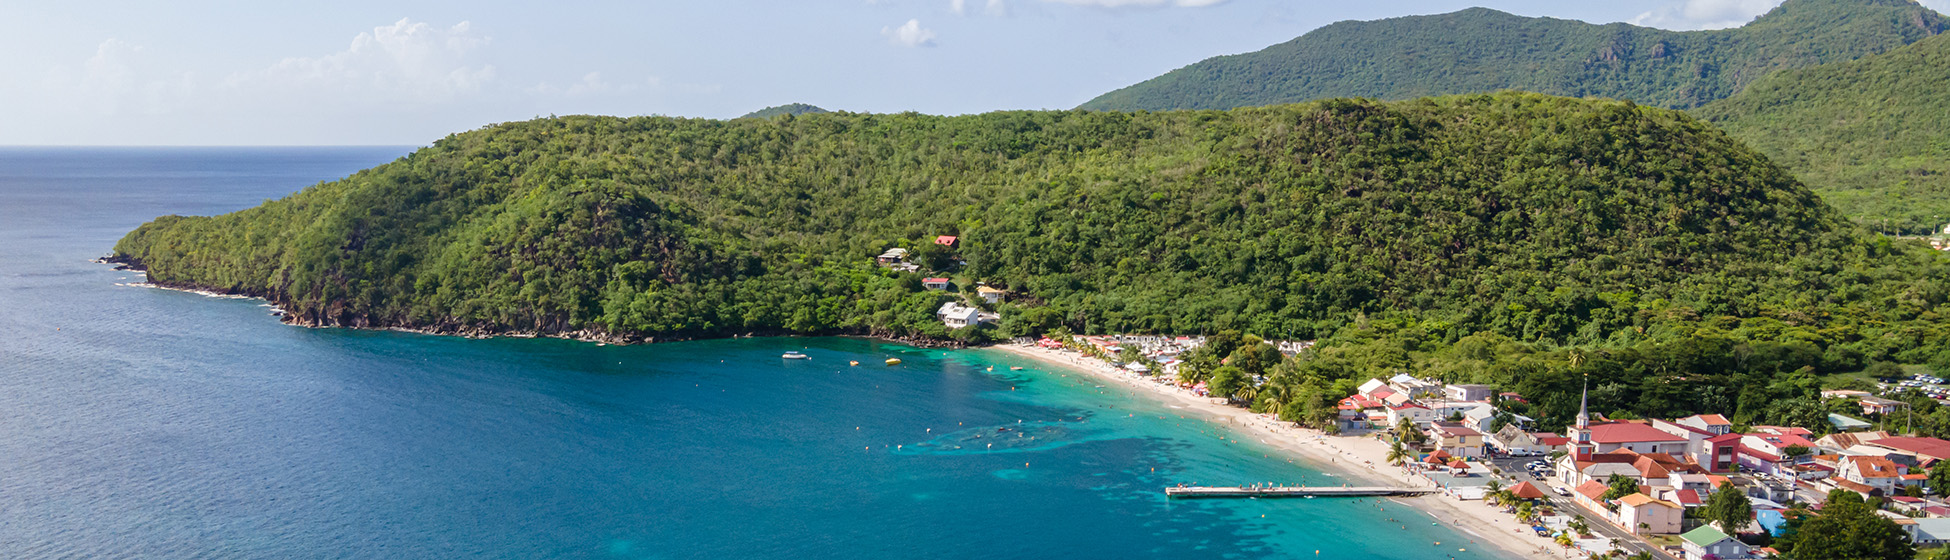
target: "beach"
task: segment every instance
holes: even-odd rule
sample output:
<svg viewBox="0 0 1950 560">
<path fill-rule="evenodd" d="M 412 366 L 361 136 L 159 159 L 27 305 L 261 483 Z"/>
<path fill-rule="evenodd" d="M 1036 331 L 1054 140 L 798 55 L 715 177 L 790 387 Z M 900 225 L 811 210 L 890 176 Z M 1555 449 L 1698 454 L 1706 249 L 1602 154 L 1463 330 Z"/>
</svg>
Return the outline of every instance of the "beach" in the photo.
<svg viewBox="0 0 1950 560">
<path fill-rule="evenodd" d="M 1004 344 L 992 348 L 1070 371 L 1085 374 L 1156 396 L 1161 402 L 1204 415 L 1218 424 L 1228 426 L 1267 445 L 1291 453 L 1312 467 L 1348 479 L 1351 485 L 1433 487 L 1427 479 L 1386 463 L 1388 443 L 1370 436 L 1332 436 L 1242 408 L 1225 404 L 1219 399 L 1203 397 L 1172 384 L 1163 384 L 1072 351 L 1049 350 L 1022 344 Z M 1480 501 L 1462 501 L 1441 494 L 1392 500 L 1423 512 L 1436 522 L 1448 525 L 1473 539 L 1471 545 L 1495 550 L 1511 557 L 1564 557 L 1567 552 L 1548 540 L 1534 535 L 1527 524 L 1517 521 L 1514 516 Z M 1574 558 L 1583 554 L 1573 548 L 1569 553 Z"/>
</svg>

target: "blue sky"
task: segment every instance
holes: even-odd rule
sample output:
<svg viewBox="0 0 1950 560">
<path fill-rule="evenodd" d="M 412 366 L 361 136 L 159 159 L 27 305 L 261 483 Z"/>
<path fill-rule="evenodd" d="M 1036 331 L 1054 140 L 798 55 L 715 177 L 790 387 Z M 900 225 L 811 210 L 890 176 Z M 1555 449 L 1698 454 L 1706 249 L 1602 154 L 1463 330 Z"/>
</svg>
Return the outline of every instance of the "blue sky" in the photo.
<svg viewBox="0 0 1950 560">
<path fill-rule="evenodd" d="M 1006 109 L 1069 108 L 1099 94 L 1211 56 L 1256 50 L 1335 21 L 1449 12 L 1478 5 L 1526 15 L 1692 29 L 1737 25 L 1778 4 L 1778 0 L 1624 0 L 1593 2 L 1522 0 L 1375 0 L 1351 3 L 1304 0 L 757 0 L 536 2 L 364 0 L 310 3 L 191 0 L 167 2 L 70 0 L 0 8 L 0 114 L 0 145 L 248 145 L 418 144 L 491 123 L 558 114 L 662 115 L 727 118 L 767 106 L 796 101 L 851 111 L 961 114 Z M 1941 11 L 1949 0 L 1927 1 Z"/>
</svg>

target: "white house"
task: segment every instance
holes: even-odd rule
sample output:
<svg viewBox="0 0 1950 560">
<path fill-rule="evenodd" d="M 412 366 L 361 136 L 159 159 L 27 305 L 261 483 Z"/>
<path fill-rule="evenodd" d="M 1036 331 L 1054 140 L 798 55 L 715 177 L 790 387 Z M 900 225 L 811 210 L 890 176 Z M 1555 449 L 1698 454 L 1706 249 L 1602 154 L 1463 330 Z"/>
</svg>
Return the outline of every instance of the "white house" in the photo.
<svg viewBox="0 0 1950 560">
<path fill-rule="evenodd" d="M 1445 387 L 1445 392 L 1448 399 L 1458 401 L 1487 401 L 1494 390 L 1489 385 L 1469 384 L 1452 384 Z"/>
<path fill-rule="evenodd" d="M 937 315 L 947 327 L 952 329 L 965 327 L 981 323 L 979 308 L 963 306 L 955 302 L 947 302 L 937 311 Z"/>
<path fill-rule="evenodd" d="M 1409 419 L 1419 427 L 1425 427 L 1435 420 L 1435 412 L 1420 405 L 1411 402 L 1397 405 L 1387 405 L 1387 417 L 1388 425 L 1392 427 L 1400 424 L 1403 418 Z"/>
</svg>

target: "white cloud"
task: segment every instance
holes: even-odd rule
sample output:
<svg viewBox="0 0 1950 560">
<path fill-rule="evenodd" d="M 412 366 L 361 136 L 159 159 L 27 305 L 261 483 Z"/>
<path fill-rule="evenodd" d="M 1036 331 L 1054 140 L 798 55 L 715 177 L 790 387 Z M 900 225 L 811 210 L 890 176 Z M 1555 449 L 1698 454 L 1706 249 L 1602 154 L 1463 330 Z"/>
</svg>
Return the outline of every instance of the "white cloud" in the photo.
<svg viewBox="0 0 1950 560">
<path fill-rule="evenodd" d="M 1678 4 L 1670 5 L 1640 14 L 1630 22 L 1637 25 L 1677 30 L 1721 29 L 1741 26 L 1781 4 L 1782 0 L 1681 0 Z"/>
<path fill-rule="evenodd" d="M 1074 5 L 1110 8 L 1137 7 L 1162 7 L 1166 6 L 1179 7 L 1205 7 L 1217 5 L 1225 2 L 1228 0 L 1044 0 L 1042 1 Z"/>
<path fill-rule="evenodd" d="M 936 32 L 922 27 L 918 19 L 912 19 L 898 27 L 889 27 L 883 28 L 882 32 L 893 44 L 906 47 L 933 46 Z"/>
<path fill-rule="evenodd" d="M 490 39 L 474 32 L 466 21 L 444 29 L 404 19 L 356 36 L 346 50 L 324 56 L 286 58 L 261 71 L 233 75 L 226 85 L 235 88 L 339 92 L 381 97 L 394 101 L 439 102 L 479 92 L 496 78 L 494 65 L 478 63 L 479 51 L 490 43 Z"/>
<path fill-rule="evenodd" d="M 1007 10 L 1003 0 L 987 0 L 981 12 L 985 15 L 1001 17 L 1007 15 Z M 950 0 L 949 5 L 950 11 L 956 15 L 960 16 L 967 15 L 969 11 L 969 0 Z"/>
</svg>

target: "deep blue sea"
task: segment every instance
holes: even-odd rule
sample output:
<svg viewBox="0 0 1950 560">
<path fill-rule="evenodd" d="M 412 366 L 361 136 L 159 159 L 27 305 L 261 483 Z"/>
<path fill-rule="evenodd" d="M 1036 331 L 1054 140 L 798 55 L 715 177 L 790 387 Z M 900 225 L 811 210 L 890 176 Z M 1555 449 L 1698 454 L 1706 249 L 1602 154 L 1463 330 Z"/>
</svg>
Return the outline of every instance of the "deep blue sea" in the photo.
<svg viewBox="0 0 1950 560">
<path fill-rule="evenodd" d="M 92 262 L 127 231 L 160 214 L 208 215 L 240 209 L 404 155 L 409 148 L 157 149 L 4 148 L 0 150 L 0 558 L 387 558 L 789 559 L 1036 558 L 1481 558 L 1464 537 L 1437 525 L 1385 523 L 1387 517 L 1422 516 L 1402 508 L 1331 499 L 1167 502 L 1160 490 L 1172 483 L 1335 482 L 1270 450 L 1170 407 L 991 351 L 940 351 L 848 338 L 743 339 L 621 347 L 552 340 L 484 340 L 284 326 L 258 302 L 125 286 L 139 277 Z M 787 349 L 805 349 L 810 361 L 780 360 Z"/>
</svg>

